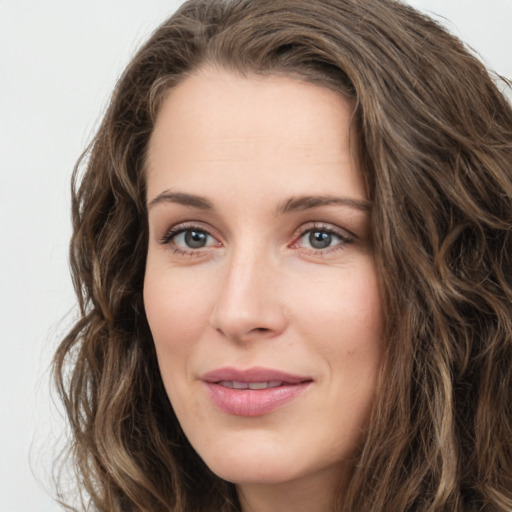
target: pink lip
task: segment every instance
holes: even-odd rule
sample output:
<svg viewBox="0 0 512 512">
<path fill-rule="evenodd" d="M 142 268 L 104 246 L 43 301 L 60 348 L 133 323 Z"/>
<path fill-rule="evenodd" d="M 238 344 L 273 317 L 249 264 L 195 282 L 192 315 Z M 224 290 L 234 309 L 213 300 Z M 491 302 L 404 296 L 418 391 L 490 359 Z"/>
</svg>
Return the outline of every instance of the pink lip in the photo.
<svg viewBox="0 0 512 512">
<path fill-rule="evenodd" d="M 204 374 L 201 378 L 207 387 L 209 396 L 213 403 L 220 409 L 229 414 L 240 416 L 257 416 L 269 413 L 290 402 L 303 393 L 313 381 L 310 377 L 295 375 L 277 370 L 255 367 L 245 370 L 241 370 L 234 368 L 222 368 Z M 245 383 L 282 382 L 280 386 L 261 389 L 234 389 L 221 384 L 226 381 L 231 382 L 235 381 Z"/>
</svg>

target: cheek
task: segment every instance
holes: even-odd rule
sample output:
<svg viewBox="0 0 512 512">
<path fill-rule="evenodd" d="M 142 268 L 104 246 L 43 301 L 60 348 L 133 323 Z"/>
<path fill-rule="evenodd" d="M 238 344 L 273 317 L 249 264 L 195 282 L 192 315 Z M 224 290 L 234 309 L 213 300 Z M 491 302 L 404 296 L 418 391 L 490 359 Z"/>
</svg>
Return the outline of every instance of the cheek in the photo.
<svg viewBox="0 0 512 512">
<path fill-rule="evenodd" d="M 383 334 L 383 316 L 380 292 L 376 273 L 372 260 L 367 263 L 343 270 L 339 275 L 330 276 L 314 281 L 314 286 L 304 283 L 300 290 L 296 290 L 297 317 L 305 328 L 314 330 L 316 340 L 327 350 L 339 355 L 341 350 L 346 355 L 358 355 L 380 347 Z"/>
<path fill-rule="evenodd" d="M 323 375 L 327 376 L 327 392 L 318 405 L 325 415 L 333 416 L 332 425 L 340 425 L 344 431 L 351 432 L 354 439 L 358 438 L 361 428 L 367 423 L 375 395 L 377 380 L 385 348 L 382 304 L 376 271 L 372 260 L 364 264 L 345 269 L 334 279 L 317 280 L 313 290 L 308 293 L 306 287 L 297 294 L 301 299 L 301 307 L 297 318 L 302 318 L 302 332 L 305 338 L 311 340 L 317 353 L 321 355 L 324 370 Z M 333 403 L 338 404 L 339 408 L 333 407 Z"/>
<path fill-rule="evenodd" d="M 165 374 L 166 366 L 186 355 L 204 330 L 208 322 L 210 306 L 208 297 L 205 291 L 207 287 L 199 280 L 189 279 L 181 274 L 168 269 L 153 267 L 148 264 L 144 284 L 144 301 L 147 318 L 153 337 L 162 373 Z"/>
<path fill-rule="evenodd" d="M 193 409 L 195 418 L 199 423 L 206 422 L 196 394 L 190 392 L 190 385 L 195 380 L 190 368 L 190 363 L 201 339 L 208 328 L 211 308 L 211 300 L 207 292 L 208 288 L 202 279 L 193 279 L 191 274 L 173 271 L 162 266 L 152 266 L 148 264 L 144 284 L 144 301 L 146 314 L 154 342 L 162 380 L 173 409 L 181 422 L 188 417 L 188 412 Z"/>
</svg>

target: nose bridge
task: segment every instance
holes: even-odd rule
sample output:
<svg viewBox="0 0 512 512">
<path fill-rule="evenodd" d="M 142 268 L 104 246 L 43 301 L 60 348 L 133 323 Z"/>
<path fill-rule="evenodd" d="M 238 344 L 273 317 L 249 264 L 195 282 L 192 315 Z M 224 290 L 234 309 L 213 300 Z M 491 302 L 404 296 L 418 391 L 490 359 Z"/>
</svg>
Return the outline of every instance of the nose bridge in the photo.
<svg viewBox="0 0 512 512">
<path fill-rule="evenodd" d="M 212 322 L 215 328 L 227 337 L 241 340 L 251 337 L 276 335 L 284 329 L 286 319 L 272 280 L 276 273 L 276 262 L 269 252 L 256 244 L 249 242 L 244 244 L 240 243 L 233 248 L 226 262 L 224 280 L 221 285 L 212 316 Z"/>
</svg>

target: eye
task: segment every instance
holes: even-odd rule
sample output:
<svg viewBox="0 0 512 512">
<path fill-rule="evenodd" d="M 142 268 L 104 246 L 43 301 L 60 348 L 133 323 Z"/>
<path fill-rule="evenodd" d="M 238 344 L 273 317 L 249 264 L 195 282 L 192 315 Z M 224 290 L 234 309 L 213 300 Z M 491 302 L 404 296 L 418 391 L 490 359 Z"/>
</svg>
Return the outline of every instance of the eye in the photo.
<svg viewBox="0 0 512 512">
<path fill-rule="evenodd" d="M 191 249 L 199 249 L 211 245 L 214 241 L 213 237 L 206 232 L 201 230 L 193 229 L 187 229 L 183 231 L 174 235 L 172 239 L 176 245 L 186 248 Z"/>
<path fill-rule="evenodd" d="M 341 237 L 333 233 L 321 230 L 311 230 L 302 236 L 301 239 L 302 245 L 307 246 L 310 248 L 322 250 L 330 247 L 334 244 L 341 242 Z"/>
<path fill-rule="evenodd" d="M 210 234 L 205 230 L 199 227 L 178 225 L 170 229 L 164 236 L 161 241 L 162 244 L 171 246 L 176 252 L 194 252 L 206 248 L 220 246 L 221 244 Z"/>
<path fill-rule="evenodd" d="M 347 233 L 333 227 L 321 225 L 303 229 L 296 241 L 292 246 L 295 248 L 301 248 L 314 253 L 323 253 L 332 250 L 342 249 L 345 245 L 353 242 L 353 237 Z"/>
</svg>

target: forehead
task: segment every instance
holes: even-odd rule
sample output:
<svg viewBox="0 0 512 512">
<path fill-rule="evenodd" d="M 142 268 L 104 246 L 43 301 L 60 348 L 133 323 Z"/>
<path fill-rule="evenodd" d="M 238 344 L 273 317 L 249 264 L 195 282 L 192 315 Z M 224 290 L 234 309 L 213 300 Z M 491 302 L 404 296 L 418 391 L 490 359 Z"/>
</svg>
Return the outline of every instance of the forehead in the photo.
<svg viewBox="0 0 512 512">
<path fill-rule="evenodd" d="M 366 196 L 354 154 L 349 125 L 352 109 L 351 102 L 333 91 L 313 84 L 282 76 L 244 77 L 227 71 L 201 70 L 170 90 L 162 105 L 150 142 L 148 156 L 148 197 L 170 186 L 201 186 L 210 179 L 223 180 L 225 184 L 247 182 L 252 188 L 260 186 L 267 178 L 291 188 L 294 183 L 314 187 L 319 180 L 348 189 L 361 198 Z"/>
</svg>

